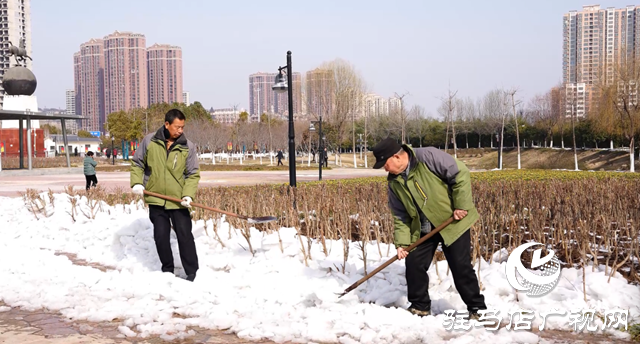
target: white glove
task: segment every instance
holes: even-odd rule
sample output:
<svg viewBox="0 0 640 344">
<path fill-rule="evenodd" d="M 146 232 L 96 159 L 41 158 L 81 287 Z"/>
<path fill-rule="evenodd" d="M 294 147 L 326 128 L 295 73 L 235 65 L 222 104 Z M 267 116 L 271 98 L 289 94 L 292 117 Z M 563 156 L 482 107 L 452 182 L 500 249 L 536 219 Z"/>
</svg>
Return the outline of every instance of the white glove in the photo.
<svg viewBox="0 0 640 344">
<path fill-rule="evenodd" d="M 191 208 L 190 202 L 191 204 L 192 200 L 189 196 L 186 196 L 182 198 L 182 200 L 181 205 L 188 208 Z"/>
<path fill-rule="evenodd" d="M 144 193 L 145 187 L 141 184 L 137 184 L 133 186 L 132 191 L 135 194 L 140 195 L 144 195 Z"/>
</svg>

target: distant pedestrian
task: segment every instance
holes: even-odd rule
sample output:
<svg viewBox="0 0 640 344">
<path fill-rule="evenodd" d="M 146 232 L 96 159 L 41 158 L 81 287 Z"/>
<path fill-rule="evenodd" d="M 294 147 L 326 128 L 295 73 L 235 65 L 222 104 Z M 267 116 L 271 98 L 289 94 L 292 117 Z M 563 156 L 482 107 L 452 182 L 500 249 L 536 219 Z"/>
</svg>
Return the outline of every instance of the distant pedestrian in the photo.
<svg viewBox="0 0 640 344">
<path fill-rule="evenodd" d="M 98 182 L 95 167 L 97 166 L 97 162 L 93 158 L 94 153 L 92 151 L 88 151 L 84 160 L 84 173 L 86 181 L 86 188 L 87 192 L 91 187 L 96 187 Z"/>
<path fill-rule="evenodd" d="M 278 166 L 283 165 L 282 160 L 284 157 L 282 150 L 278 150 L 277 156 L 278 160 Z"/>
<path fill-rule="evenodd" d="M 324 148 L 324 152 L 322 153 L 323 155 L 322 163 L 324 163 L 325 167 L 328 167 L 328 162 L 329 158 L 328 157 L 328 153 L 326 148 Z"/>
</svg>

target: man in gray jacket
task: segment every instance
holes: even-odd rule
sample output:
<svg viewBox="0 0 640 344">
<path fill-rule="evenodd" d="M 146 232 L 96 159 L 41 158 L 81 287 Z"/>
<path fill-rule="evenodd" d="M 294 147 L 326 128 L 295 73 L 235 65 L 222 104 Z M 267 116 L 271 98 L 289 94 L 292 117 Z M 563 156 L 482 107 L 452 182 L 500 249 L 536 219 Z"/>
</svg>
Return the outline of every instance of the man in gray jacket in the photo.
<svg viewBox="0 0 640 344">
<path fill-rule="evenodd" d="M 384 168 L 388 173 L 388 204 L 394 219 L 394 244 L 397 249 L 397 256 L 401 260 L 406 258 L 406 275 L 408 298 L 410 303 L 409 312 L 421 316 L 431 315 L 431 299 L 428 291 L 429 285 L 428 271 L 440 244 L 452 274 L 455 286 L 467 308 L 470 318 L 478 320 L 480 311 L 487 309 L 471 259 L 471 240 L 470 227 L 480 218 L 472 196 L 470 171 L 465 164 L 435 147 L 413 148 L 406 144 L 401 145 L 391 138 L 387 138 L 372 148 L 376 161 L 374 169 Z M 407 248 L 451 217 L 455 220 L 439 232 L 418 246 L 409 254 Z"/>
</svg>

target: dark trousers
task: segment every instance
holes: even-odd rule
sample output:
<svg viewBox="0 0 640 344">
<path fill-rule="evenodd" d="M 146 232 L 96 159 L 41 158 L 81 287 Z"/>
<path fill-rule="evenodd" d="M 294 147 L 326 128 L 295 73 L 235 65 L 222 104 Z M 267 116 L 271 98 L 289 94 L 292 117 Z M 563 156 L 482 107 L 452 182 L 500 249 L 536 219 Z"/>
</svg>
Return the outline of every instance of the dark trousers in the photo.
<svg viewBox="0 0 640 344">
<path fill-rule="evenodd" d="M 189 211 L 185 209 L 165 210 L 163 206 L 149 205 L 149 212 L 150 219 L 154 226 L 154 238 L 157 250 L 162 266 L 162 272 L 174 272 L 174 267 L 173 256 L 170 241 L 171 226 L 172 224 L 176 234 L 181 262 L 186 274 L 194 276 L 199 268 L 194 238 L 192 232 L 192 223 Z"/>
<path fill-rule="evenodd" d="M 281 165 L 283 165 L 281 158 L 278 158 L 278 166 Z"/>
<path fill-rule="evenodd" d="M 475 271 L 471 263 L 470 254 L 470 230 L 467 230 L 463 235 L 448 247 L 443 244 L 443 252 L 448 263 L 453 277 L 455 286 L 470 313 L 476 312 L 480 309 L 486 309 L 484 298 L 480 293 L 479 285 Z M 441 234 L 437 233 L 418 247 L 406 257 L 406 275 L 408 291 L 408 299 L 411 303 L 413 308 L 420 310 L 431 310 L 431 300 L 428 293 L 429 279 L 427 271 L 431 264 L 438 246 L 443 240 Z"/>
<path fill-rule="evenodd" d="M 85 175 L 86 183 L 86 190 L 89 190 L 91 186 L 96 187 L 98 182 L 97 177 L 95 174 L 93 175 Z"/>
</svg>

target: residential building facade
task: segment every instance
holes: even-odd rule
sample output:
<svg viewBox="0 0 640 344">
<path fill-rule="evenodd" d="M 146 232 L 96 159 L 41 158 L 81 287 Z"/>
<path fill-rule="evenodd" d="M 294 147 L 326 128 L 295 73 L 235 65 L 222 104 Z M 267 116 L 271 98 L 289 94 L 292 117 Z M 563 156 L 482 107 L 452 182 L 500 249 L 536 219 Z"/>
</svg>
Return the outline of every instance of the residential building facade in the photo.
<svg viewBox="0 0 640 344">
<path fill-rule="evenodd" d="M 111 113 L 123 110 L 128 111 L 135 108 L 146 108 L 151 104 L 161 102 L 172 103 L 185 101 L 185 93 L 188 99 L 188 92 L 183 92 L 182 51 L 180 47 L 164 44 L 155 44 L 147 49 L 145 35 L 138 33 L 116 31 L 100 39 L 92 39 L 80 45 L 80 51 L 73 54 L 74 77 L 75 113 L 86 119 L 82 121 L 81 129 L 89 131 L 100 131 L 104 133 L 109 130 L 105 126 L 107 116 Z M 67 108 L 70 106 L 68 97 Z"/>
<path fill-rule="evenodd" d="M 640 57 L 640 6 L 630 6 L 620 9 L 609 7 L 604 9 L 597 5 L 584 6 L 581 11 L 571 11 L 563 15 L 563 84 L 565 85 L 566 99 L 565 109 L 568 115 L 574 114 L 578 117 L 584 117 L 589 110 L 589 106 L 597 95 L 598 85 L 611 84 L 614 80 L 614 71 L 617 65 L 628 59 L 634 59 Z"/>
<path fill-rule="evenodd" d="M 74 74 L 75 78 L 74 85 L 76 100 L 76 113 L 85 119 L 82 122 L 82 129 L 89 131 L 104 131 L 105 118 L 105 74 L 105 63 L 103 45 L 103 39 L 92 39 L 80 45 L 80 51 L 74 54 Z"/>
<path fill-rule="evenodd" d="M 184 98 L 183 96 L 182 63 L 182 51 L 180 47 L 166 44 L 155 44 L 147 48 L 148 82 L 148 87 L 149 105 L 157 103 L 182 103 Z"/>
<path fill-rule="evenodd" d="M 105 81 L 104 93 L 105 101 L 105 113 L 108 114 L 122 110 L 127 111 L 136 108 L 143 108 L 148 106 L 148 98 L 146 46 L 146 39 L 143 34 L 128 32 L 115 32 L 103 38 L 104 45 Z"/>
</svg>

